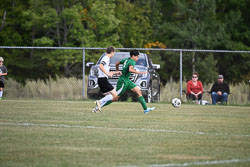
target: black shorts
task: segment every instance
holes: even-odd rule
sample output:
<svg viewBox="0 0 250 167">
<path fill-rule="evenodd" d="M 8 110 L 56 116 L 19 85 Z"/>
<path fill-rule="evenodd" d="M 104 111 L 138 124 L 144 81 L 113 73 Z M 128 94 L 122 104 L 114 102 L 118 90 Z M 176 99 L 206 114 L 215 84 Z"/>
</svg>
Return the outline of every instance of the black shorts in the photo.
<svg viewBox="0 0 250 167">
<path fill-rule="evenodd" d="M 4 88 L 4 82 L 2 81 L 0 81 L 0 88 Z"/>
<path fill-rule="evenodd" d="M 105 77 L 103 78 L 98 78 L 98 84 L 102 93 L 106 93 L 109 92 L 115 88 L 109 83 L 107 78 Z"/>
</svg>

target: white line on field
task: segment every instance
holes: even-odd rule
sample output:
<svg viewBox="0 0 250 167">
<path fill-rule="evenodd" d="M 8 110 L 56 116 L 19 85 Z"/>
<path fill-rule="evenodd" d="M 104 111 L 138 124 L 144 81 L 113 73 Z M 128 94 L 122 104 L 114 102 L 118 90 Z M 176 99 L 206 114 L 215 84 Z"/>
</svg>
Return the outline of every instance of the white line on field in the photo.
<svg viewBox="0 0 250 167">
<path fill-rule="evenodd" d="M 204 135 L 226 136 L 230 136 L 243 137 L 250 137 L 250 135 L 232 134 L 214 133 L 195 132 L 185 131 L 172 130 L 162 129 L 156 129 L 138 128 L 116 128 L 108 127 L 90 126 L 75 125 L 59 124 L 45 124 L 27 123 L 14 123 L 0 122 L 0 125 L 5 126 L 20 126 L 39 127 L 48 127 L 67 128 L 78 128 L 93 129 L 97 129 L 114 130 L 133 131 L 137 131 L 154 132 L 173 133 L 185 134 Z"/>
<path fill-rule="evenodd" d="M 218 160 L 212 161 L 196 162 L 188 162 L 180 164 L 179 162 L 179 164 L 177 163 L 161 164 L 148 165 L 148 167 L 179 167 L 194 166 L 209 165 L 226 164 L 235 163 L 239 163 L 250 162 L 250 157 L 249 159 L 243 160 L 238 159 L 226 160 Z M 127 166 L 117 166 L 120 167 L 138 167 L 134 165 L 129 165 Z"/>
</svg>

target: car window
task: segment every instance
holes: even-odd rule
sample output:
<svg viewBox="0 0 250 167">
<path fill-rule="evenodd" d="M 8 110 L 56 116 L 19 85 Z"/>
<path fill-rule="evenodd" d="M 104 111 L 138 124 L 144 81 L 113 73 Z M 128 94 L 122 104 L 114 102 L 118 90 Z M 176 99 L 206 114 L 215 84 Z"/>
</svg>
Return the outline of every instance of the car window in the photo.
<svg viewBox="0 0 250 167">
<path fill-rule="evenodd" d="M 146 61 L 145 56 L 141 56 L 140 58 L 139 56 L 139 59 L 136 63 L 136 65 L 146 66 L 145 67 L 147 66 L 147 62 Z"/>
<path fill-rule="evenodd" d="M 129 54 L 121 54 L 123 55 L 119 54 L 115 54 L 112 58 L 111 57 L 110 64 L 117 64 L 115 63 L 123 59 L 130 57 Z"/>
</svg>

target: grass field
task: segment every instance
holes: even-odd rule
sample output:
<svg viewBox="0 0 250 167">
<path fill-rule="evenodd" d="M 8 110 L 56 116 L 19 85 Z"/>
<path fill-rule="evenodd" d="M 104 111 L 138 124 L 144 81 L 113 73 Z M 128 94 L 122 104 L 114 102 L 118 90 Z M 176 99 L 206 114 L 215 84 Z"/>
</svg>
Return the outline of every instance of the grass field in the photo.
<svg viewBox="0 0 250 167">
<path fill-rule="evenodd" d="M 104 108 L 102 113 L 90 113 L 94 105 L 93 101 L 60 101 L 2 100 L 0 103 L 0 166 L 9 167 L 21 166 L 40 167 L 62 167 L 66 166 L 107 167 L 141 167 L 148 166 L 153 167 L 186 166 L 210 166 L 223 167 L 230 166 L 245 167 L 250 166 L 250 106 L 204 106 L 183 104 L 180 108 L 174 108 L 169 104 L 149 104 L 149 106 L 155 106 L 156 110 L 148 114 L 143 114 L 141 107 L 139 103 L 114 103 Z"/>
</svg>

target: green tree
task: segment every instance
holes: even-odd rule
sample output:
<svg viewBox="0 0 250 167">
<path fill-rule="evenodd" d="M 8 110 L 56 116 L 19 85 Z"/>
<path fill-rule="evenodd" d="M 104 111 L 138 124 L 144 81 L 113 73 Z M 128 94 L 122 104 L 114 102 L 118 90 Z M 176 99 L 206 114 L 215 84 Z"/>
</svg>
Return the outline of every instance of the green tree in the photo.
<svg viewBox="0 0 250 167">
<path fill-rule="evenodd" d="M 118 26 L 120 21 L 116 18 L 115 13 L 115 9 L 116 5 L 114 0 L 108 0 L 104 1 L 96 1 L 90 6 L 89 11 L 87 15 L 88 19 L 86 21 L 87 28 L 91 31 L 93 35 L 92 41 L 88 44 L 97 47 L 101 47 L 114 46 L 118 47 L 122 45 L 119 42 L 119 37 L 117 29 Z"/>
<path fill-rule="evenodd" d="M 214 59 L 214 55 L 211 53 L 203 53 L 203 57 L 201 56 L 198 57 L 196 63 L 197 71 L 199 71 L 199 80 L 200 80 L 204 83 L 208 83 L 215 80 L 218 76 L 216 65 L 217 64 L 217 60 Z M 191 75 L 190 76 L 191 78 Z"/>
<path fill-rule="evenodd" d="M 0 46 L 21 46 L 30 45 L 26 42 L 30 41 L 26 31 L 22 26 L 25 19 L 21 13 L 29 8 L 29 2 L 20 0 L 5 0 L 0 3 L 0 16 L 1 20 L 0 37 Z M 31 72 L 35 70 L 35 65 L 39 63 L 42 64 L 39 58 L 35 57 L 34 59 L 31 53 L 26 50 L 18 50 L 0 49 L 0 55 L 5 58 L 5 64 L 8 68 L 8 77 L 13 77 L 22 82 L 26 78 L 37 77 L 39 74 L 39 71 L 35 74 Z"/>
<path fill-rule="evenodd" d="M 226 2 L 219 0 L 217 0 L 217 12 L 218 18 L 224 27 L 223 28 L 225 32 L 226 36 L 225 37 L 224 42 L 216 47 L 217 49 L 236 50 L 250 50 L 249 44 L 250 42 L 250 31 L 249 29 L 250 25 L 250 21 L 248 16 L 250 7 L 250 1 L 246 0 L 240 0 L 238 1 L 234 0 L 230 0 Z M 219 70 L 219 73 L 223 74 L 227 80 L 233 82 L 248 81 L 250 77 L 250 54 L 234 54 L 222 53 L 216 57 L 218 62 L 217 66 Z"/>
<path fill-rule="evenodd" d="M 23 35 L 23 30 L 21 26 L 23 20 L 22 15 L 19 14 L 28 7 L 28 2 L 24 2 L 20 0 L 5 0 L 0 3 L 0 45 L 5 46 L 19 46 L 26 42 L 26 37 L 27 36 Z"/>
<path fill-rule="evenodd" d="M 144 0 L 142 1 L 134 0 L 31 0 L 27 1 L 17 0 L 6 0 L 0 3 L 0 45 L 7 46 L 53 46 L 100 47 L 105 48 L 111 45 L 115 47 L 130 47 L 128 48 L 142 47 L 150 43 L 161 43 L 169 48 L 206 49 L 249 50 L 250 36 L 250 21 L 248 16 L 250 8 L 250 1 L 246 0 L 230 0 L 226 1 L 220 0 L 173 0 L 169 1 L 163 0 Z M 14 76 L 20 80 L 27 78 L 45 78 L 51 75 L 60 74 L 70 76 L 75 68 L 81 66 L 82 51 L 58 50 L 1 50 L 0 52 L 1 56 L 4 56 L 11 76 Z M 249 80 L 250 74 L 250 58 L 249 54 L 239 54 L 217 53 L 212 55 L 207 53 L 195 53 L 183 52 L 183 75 L 188 79 L 193 71 L 198 71 L 204 82 L 208 82 L 219 73 L 224 74 L 225 78 L 233 82 L 238 82 L 244 80 Z M 179 80 L 179 53 L 169 52 L 150 52 L 149 56 L 153 59 L 154 63 L 161 63 L 161 68 L 160 73 L 165 83 L 170 77 Z M 103 51 L 86 51 L 86 61 L 96 61 Z"/>
<path fill-rule="evenodd" d="M 161 26 L 160 30 L 159 39 L 170 48 L 176 48 L 199 49 L 212 49 L 220 43 L 224 36 L 222 28 L 216 18 L 216 5 L 215 0 L 205 0 L 201 1 L 197 0 L 190 1 L 190 0 L 181 1 L 177 0 L 171 0 L 173 1 L 163 2 L 166 7 L 164 15 L 164 22 Z M 183 54 L 183 76 L 190 76 L 192 72 L 198 71 L 202 69 L 197 68 L 197 53 L 193 52 L 194 53 L 187 53 Z M 199 54 L 199 61 L 206 60 L 206 55 Z M 211 68 L 209 73 L 204 74 L 207 78 L 210 74 L 215 72 L 215 68 Z M 210 59 L 212 62 L 213 65 L 215 63 L 214 59 Z M 172 60 L 166 59 L 166 64 Z M 173 71 L 170 73 L 174 73 Z"/>
<path fill-rule="evenodd" d="M 118 26 L 118 31 L 120 38 L 120 42 L 123 46 L 124 47 L 129 48 L 133 47 L 138 48 L 144 47 L 145 44 L 149 42 L 149 37 L 151 36 L 152 32 L 152 25 L 151 27 L 150 22 L 147 12 L 139 5 L 141 4 L 132 3 L 125 0 L 118 0 L 116 4 L 116 10 L 115 12 L 116 16 L 120 21 L 119 25 Z"/>
<path fill-rule="evenodd" d="M 32 46 L 76 46 L 83 45 L 84 41 L 84 31 L 81 20 L 81 12 L 82 8 L 79 4 L 70 5 L 65 1 L 59 1 L 62 3 L 50 3 L 50 1 L 44 1 L 34 0 L 30 1 L 31 5 L 29 9 L 23 12 L 23 16 L 27 19 L 22 26 L 28 31 L 30 31 L 31 43 Z M 55 68 L 53 71 L 59 74 L 61 70 L 66 75 L 70 74 L 70 69 L 76 62 L 71 60 L 78 60 L 78 62 L 81 62 L 81 54 L 75 54 L 75 51 L 69 52 L 66 50 L 57 50 L 53 51 L 49 50 L 50 51 L 40 51 L 44 54 L 39 54 L 39 52 L 36 52 L 36 56 L 40 57 L 47 60 L 47 67 Z"/>
</svg>

